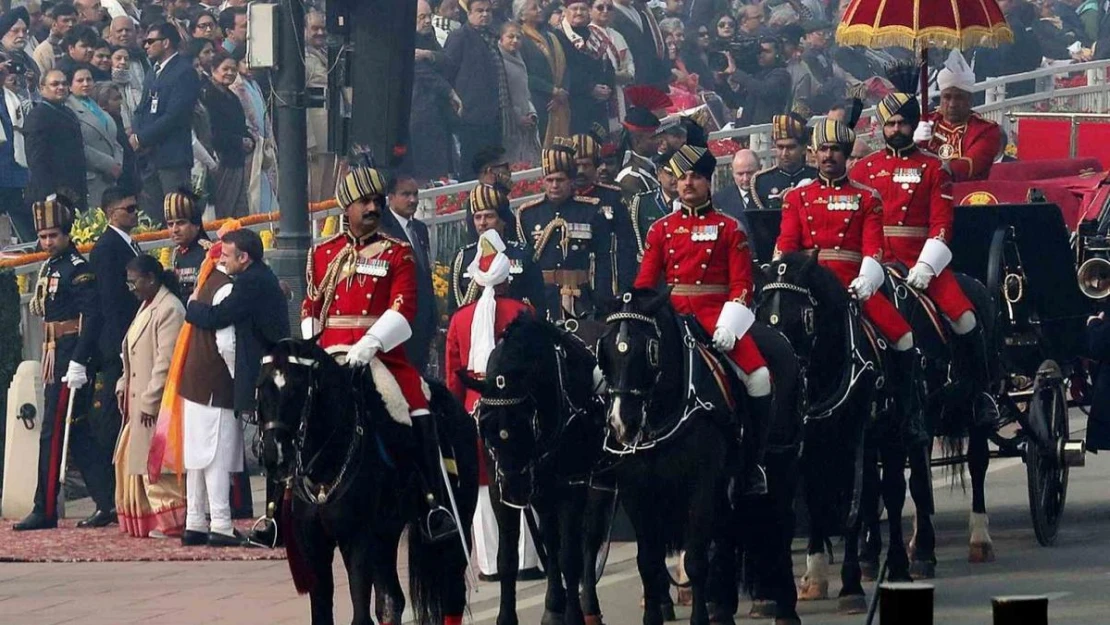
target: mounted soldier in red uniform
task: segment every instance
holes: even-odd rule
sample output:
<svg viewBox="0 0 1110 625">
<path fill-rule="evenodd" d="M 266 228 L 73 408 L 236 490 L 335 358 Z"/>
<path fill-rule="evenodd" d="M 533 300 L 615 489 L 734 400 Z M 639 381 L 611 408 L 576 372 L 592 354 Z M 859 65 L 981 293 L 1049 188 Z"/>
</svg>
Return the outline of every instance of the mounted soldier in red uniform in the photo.
<svg viewBox="0 0 1110 625">
<path fill-rule="evenodd" d="M 745 494 L 766 494 L 767 485 L 762 463 L 772 416 L 771 374 L 763 357 L 748 331 L 756 319 L 749 307 L 753 294 L 751 251 L 745 234 L 737 220 L 717 210 L 710 200 L 710 182 L 716 166 L 716 159 L 707 149 L 686 145 L 680 148 L 665 166 L 678 180 L 681 209 L 656 221 L 648 232 L 642 264 L 633 288 L 654 290 L 662 282 L 670 288 L 671 303 L 678 313 L 693 315 L 707 332 L 712 333 L 714 346 L 735 365 L 749 396 L 747 413 L 753 435 L 744 437 L 744 456 L 747 463 Z"/>
<path fill-rule="evenodd" d="M 412 334 L 411 323 L 417 311 L 414 252 L 408 243 L 384 234 L 379 227 L 385 204 L 385 180 L 379 171 L 369 168 L 351 170 L 337 188 L 337 200 L 346 213 L 347 230 L 315 246 L 309 256 L 306 273 L 307 291 L 301 310 L 303 338 L 318 337 L 320 345 L 332 353 L 345 353 L 347 366 L 366 366 L 376 357 L 396 379 L 421 450 L 416 463 L 423 479 L 424 499 L 429 510 L 421 529 L 434 540 L 447 537 L 457 531 L 456 521 L 441 504 L 445 499 L 437 437 L 422 378 L 406 357 L 402 345 Z"/>
</svg>

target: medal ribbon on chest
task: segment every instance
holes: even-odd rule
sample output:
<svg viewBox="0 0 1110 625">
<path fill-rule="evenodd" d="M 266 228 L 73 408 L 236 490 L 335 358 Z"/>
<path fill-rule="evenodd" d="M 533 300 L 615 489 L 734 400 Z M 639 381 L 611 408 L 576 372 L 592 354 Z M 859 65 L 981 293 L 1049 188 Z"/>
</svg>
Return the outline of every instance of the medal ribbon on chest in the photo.
<svg viewBox="0 0 1110 625">
<path fill-rule="evenodd" d="M 698 225 L 693 227 L 691 235 L 691 240 L 697 242 L 717 241 L 719 234 L 719 226 L 715 224 L 710 225 Z"/>
<path fill-rule="evenodd" d="M 898 168 L 894 170 L 892 181 L 896 183 L 907 184 L 917 184 L 921 182 L 922 178 L 920 169 L 916 168 Z"/>
<path fill-rule="evenodd" d="M 856 211 L 859 207 L 859 195 L 851 194 L 853 195 L 835 195 L 829 196 L 827 210 L 832 211 Z"/>
</svg>

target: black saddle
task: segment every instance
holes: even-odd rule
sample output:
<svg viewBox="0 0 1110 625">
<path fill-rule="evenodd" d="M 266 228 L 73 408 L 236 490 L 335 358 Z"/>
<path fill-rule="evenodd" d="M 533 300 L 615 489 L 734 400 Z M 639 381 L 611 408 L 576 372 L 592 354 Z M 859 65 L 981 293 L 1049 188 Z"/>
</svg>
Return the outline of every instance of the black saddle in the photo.
<svg viewBox="0 0 1110 625">
<path fill-rule="evenodd" d="M 797 404 L 800 369 L 792 348 L 786 338 L 779 331 L 756 321 L 749 332 L 767 363 L 773 382 L 772 392 L 775 404 L 775 418 L 769 434 L 769 452 L 797 451 L 802 437 L 802 414 Z M 731 412 L 735 414 L 737 408 L 742 407 L 747 396 L 746 389 L 737 374 L 732 363 L 712 345 L 712 338 L 693 315 L 677 315 L 681 334 L 693 343 L 696 348 L 692 378 L 696 389 L 702 390 L 706 384 L 714 384 L 721 393 L 731 397 Z"/>
</svg>

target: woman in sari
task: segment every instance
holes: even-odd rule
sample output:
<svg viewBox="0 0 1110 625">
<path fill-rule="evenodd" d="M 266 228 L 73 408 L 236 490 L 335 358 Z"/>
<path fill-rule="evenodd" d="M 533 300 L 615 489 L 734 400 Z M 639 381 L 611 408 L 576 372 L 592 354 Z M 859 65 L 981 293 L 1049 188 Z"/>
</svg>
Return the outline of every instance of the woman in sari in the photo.
<svg viewBox="0 0 1110 625">
<path fill-rule="evenodd" d="M 557 38 L 553 36 L 543 18 L 537 0 L 513 0 L 513 11 L 515 19 L 521 23 L 522 39 L 520 53 L 528 70 L 529 90 L 537 118 L 537 129 L 544 148 L 552 146 L 556 137 L 565 137 L 570 135 L 570 112 L 568 94 L 564 86 L 566 59 L 563 49 Z"/>
<path fill-rule="evenodd" d="M 176 293 L 176 279 L 171 271 L 165 271 L 156 259 L 147 255 L 138 255 L 127 264 L 127 284 L 142 304 L 125 336 L 122 351 L 124 370 L 116 388 L 117 399 L 125 422 L 114 455 L 116 471 L 116 504 L 121 530 L 135 537 L 155 537 L 178 536 L 183 532 L 186 510 L 184 487 L 173 477 L 167 474 L 152 480 L 147 475 L 148 458 L 167 375 L 177 339 L 185 318 L 184 306 Z"/>
<path fill-rule="evenodd" d="M 246 168 L 248 176 L 248 192 L 250 213 L 255 214 L 272 212 L 278 210 L 276 193 L 277 187 L 277 171 L 276 152 L 271 121 L 266 108 L 266 100 L 258 83 L 254 80 L 245 58 L 247 46 L 237 46 L 231 55 L 239 64 L 239 76 L 230 88 L 239 98 L 245 112 L 248 126 L 254 139 L 253 154 L 247 157 Z"/>
</svg>

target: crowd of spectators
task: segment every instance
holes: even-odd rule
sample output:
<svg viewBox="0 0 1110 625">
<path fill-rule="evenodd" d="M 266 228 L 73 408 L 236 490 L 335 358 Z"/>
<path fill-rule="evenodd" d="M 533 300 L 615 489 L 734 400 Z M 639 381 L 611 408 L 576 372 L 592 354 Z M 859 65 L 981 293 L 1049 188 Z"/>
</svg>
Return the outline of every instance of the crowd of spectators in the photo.
<svg viewBox="0 0 1110 625">
<path fill-rule="evenodd" d="M 247 17 L 246 0 L 209 4 L 195 0 L 61 0 L 54 2 L 31 0 L 0 15 L 0 76 L 6 106 L 0 108 L 0 214 L 11 216 L 11 232 L 6 219 L 0 219 L 0 249 L 12 241 L 33 241 L 30 204 L 60 191 L 81 209 L 102 207 L 101 195 L 108 187 L 121 187 L 138 196 L 143 211 L 153 227 L 163 224 L 162 206 L 165 194 L 182 187 L 196 191 L 205 201 L 211 217 L 237 217 L 276 210 L 277 152 L 272 131 L 269 76 L 253 74 L 246 61 Z M 306 52 L 311 60 L 326 46 L 322 13 L 309 12 L 306 27 Z M 327 134 L 316 128 L 310 150 Z"/>
<path fill-rule="evenodd" d="M 723 120 L 741 126 L 769 122 L 773 115 L 790 111 L 821 115 L 840 106 L 851 90 L 875 95 L 887 64 L 911 58 L 908 50 L 838 46 L 834 39 L 835 26 L 849 3 L 845 0 L 591 0 L 419 0 L 417 25 L 416 84 L 413 95 L 411 169 L 420 179 L 474 178 L 470 165 L 475 154 L 487 145 L 503 145 L 511 162 L 535 165 L 538 147 L 551 147 L 555 138 L 581 132 L 617 133 L 627 108 L 624 87 L 651 84 L 669 93 L 672 112 L 692 108 L 709 100 L 723 103 Z M 966 53 L 979 80 L 1022 72 L 1053 63 L 1110 58 L 1110 20 L 1097 0 L 1003 0 L 999 3 L 1014 31 L 1014 43 L 995 49 L 974 49 Z M 1031 82 L 1016 84 L 1014 96 L 1033 91 Z M 933 65 L 944 63 L 940 50 Z"/>
</svg>

